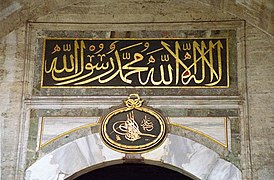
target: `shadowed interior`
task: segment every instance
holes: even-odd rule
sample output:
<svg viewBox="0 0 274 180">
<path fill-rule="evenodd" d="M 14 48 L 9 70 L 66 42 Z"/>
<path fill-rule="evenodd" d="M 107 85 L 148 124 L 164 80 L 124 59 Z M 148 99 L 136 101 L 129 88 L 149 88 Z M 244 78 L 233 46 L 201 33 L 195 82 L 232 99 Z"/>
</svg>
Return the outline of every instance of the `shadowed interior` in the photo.
<svg viewBox="0 0 274 180">
<path fill-rule="evenodd" d="M 158 166 L 145 164 L 119 164 L 117 165 L 113 165 L 91 171 L 76 178 L 74 179 L 77 180 L 86 180 L 93 179 L 114 180 L 148 180 L 155 179 L 182 180 L 192 180 L 192 178 L 185 176 L 185 175 L 173 170 Z"/>
</svg>

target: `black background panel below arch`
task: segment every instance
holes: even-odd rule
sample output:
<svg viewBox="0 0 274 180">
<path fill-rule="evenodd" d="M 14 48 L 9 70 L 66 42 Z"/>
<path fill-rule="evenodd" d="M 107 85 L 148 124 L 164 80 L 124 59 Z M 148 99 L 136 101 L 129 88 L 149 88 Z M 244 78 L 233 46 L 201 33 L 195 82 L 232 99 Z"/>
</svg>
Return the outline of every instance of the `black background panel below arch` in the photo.
<svg viewBox="0 0 274 180">
<path fill-rule="evenodd" d="M 151 165 L 145 164 L 117 164 L 119 165 L 106 166 L 108 167 L 101 168 L 91 171 L 76 178 L 74 179 L 77 180 L 154 180 L 193 180 L 192 178 L 188 177 L 183 174 L 173 170 L 158 166 Z"/>
</svg>

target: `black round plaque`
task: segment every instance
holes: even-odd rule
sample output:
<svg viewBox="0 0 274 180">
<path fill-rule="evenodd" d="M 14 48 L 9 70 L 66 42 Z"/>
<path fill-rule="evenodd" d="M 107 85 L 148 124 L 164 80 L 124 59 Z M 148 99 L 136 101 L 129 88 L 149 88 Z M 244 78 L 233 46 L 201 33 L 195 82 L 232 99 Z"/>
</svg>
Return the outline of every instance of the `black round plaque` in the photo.
<svg viewBox="0 0 274 180">
<path fill-rule="evenodd" d="M 138 95 L 136 100 L 130 98 L 125 102 L 126 106 L 124 107 L 117 108 L 113 110 L 101 118 L 101 128 L 100 132 L 103 142 L 109 147 L 115 150 L 120 152 L 131 153 L 140 153 L 148 151 L 153 149 L 159 146 L 165 139 L 167 132 L 167 125 L 165 117 L 162 114 L 155 110 L 146 106 L 142 106 L 142 102 Z"/>
</svg>

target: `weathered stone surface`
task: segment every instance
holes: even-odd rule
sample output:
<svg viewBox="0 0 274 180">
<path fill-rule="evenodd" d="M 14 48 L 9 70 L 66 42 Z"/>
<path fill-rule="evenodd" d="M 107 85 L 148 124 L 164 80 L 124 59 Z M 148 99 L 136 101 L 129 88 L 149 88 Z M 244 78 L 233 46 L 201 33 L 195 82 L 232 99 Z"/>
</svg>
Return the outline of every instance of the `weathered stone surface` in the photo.
<svg viewBox="0 0 274 180">
<path fill-rule="evenodd" d="M 273 139 L 274 135 L 274 120 L 273 122 L 274 113 L 273 109 L 274 105 L 274 84 L 272 78 L 274 74 L 274 47 L 273 37 L 269 37 L 252 26 L 248 25 L 247 28 L 247 43 L 246 43 L 248 67 L 247 71 L 248 91 L 249 119 L 251 131 L 250 137 L 251 153 L 251 157 L 254 179 L 272 179 L 274 174 L 274 170 L 273 166 L 274 162 L 274 143 Z"/>
<path fill-rule="evenodd" d="M 79 22 L 74 19 L 82 19 L 81 22 L 136 22 L 136 15 L 138 15 L 138 20 L 144 22 L 157 22 L 155 15 L 161 16 L 161 21 L 188 20 L 195 21 L 205 19 L 210 21 L 214 20 L 235 19 L 237 18 L 244 19 L 268 33 L 273 35 L 273 17 L 271 13 L 273 12 L 273 0 L 267 0 L 263 1 L 255 0 L 250 1 L 242 0 L 233 1 L 231 0 L 198 0 L 194 1 L 166 0 L 160 1 L 156 0 L 150 1 L 145 0 L 139 1 L 134 0 L 130 1 L 121 0 L 117 1 L 112 1 L 108 0 L 102 1 L 83 1 L 70 0 L 65 1 L 61 0 L 38 1 L 18 1 L 17 6 L 8 0 L 5 0 L 1 5 L 1 16 L 3 17 L 0 22 L 0 26 L 4 27 L 2 31 L 0 31 L 0 38 L 22 25 L 28 20 L 34 21 L 40 17 L 50 14 L 49 18 L 45 21 L 68 21 Z M 205 8 L 209 9 L 207 15 L 209 18 L 207 19 L 200 10 Z M 216 12 L 213 11 L 222 12 L 228 12 L 226 15 L 216 16 Z M 68 18 L 66 14 L 71 13 L 73 15 Z M 172 11 L 171 11 L 166 7 L 171 7 Z M 194 11 L 188 9 L 191 7 Z M 88 15 L 94 12 L 92 16 Z"/>
<path fill-rule="evenodd" d="M 21 105 L 22 98 L 23 74 L 24 58 L 24 28 L 20 28 L 20 29 L 11 33 L 4 38 L 1 39 L 1 47 L 0 64 L 1 68 L 0 69 L 4 69 L 4 72 L 1 77 L 1 93 L 0 97 L 1 101 L 0 105 L 1 123 L 1 169 L 3 173 L 2 178 L 12 179 L 15 173 L 17 164 L 19 136 L 20 136 L 19 131 L 21 125 L 20 121 L 21 115 L 21 110 L 22 104 Z"/>
</svg>

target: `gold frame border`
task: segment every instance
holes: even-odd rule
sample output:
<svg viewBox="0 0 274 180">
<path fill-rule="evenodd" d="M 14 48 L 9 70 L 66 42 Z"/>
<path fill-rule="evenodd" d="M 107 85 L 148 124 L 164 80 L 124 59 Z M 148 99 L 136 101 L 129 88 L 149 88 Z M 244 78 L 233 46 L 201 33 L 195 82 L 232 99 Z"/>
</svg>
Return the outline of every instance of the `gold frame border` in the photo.
<svg viewBox="0 0 274 180">
<path fill-rule="evenodd" d="M 166 138 L 168 133 L 168 123 L 165 117 L 163 116 L 158 112 L 152 109 L 145 107 L 137 107 L 133 108 L 125 107 L 121 107 L 123 108 L 119 108 L 112 111 L 106 115 L 101 119 L 100 120 L 101 123 L 100 128 L 100 135 L 103 142 L 109 148 L 119 152 L 130 154 L 135 154 L 144 153 L 152 150 L 155 149 L 161 145 L 162 145 Z M 106 125 L 111 118 L 112 117 L 117 114 L 133 110 L 135 109 L 144 112 L 146 112 L 155 117 L 160 123 L 161 130 L 159 134 L 155 140 L 149 143 L 143 145 L 135 146 L 129 146 L 117 143 L 110 138 L 109 137 L 106 132 Z"/>
<path fill-rule="evenodd" d="M 228 49 L 229 43 L 228 44 L 229 38 L 227 37 L 215 37 L 207 38 L 209 37 L 203 38 L 46 38 L 48 37 L 44 38 L 43 46 L 42 63 L 42 69 L 40 83 L 40 89 L 45 89 L 43 88 L 52 89 L 64 89 L 68 88 L 81 89 L 92 89 L 90 88 L 99 89 L 105 88 L 108 89 L 113 89 L 111 88 L 121 89 L 125 88 L 125 89 L 129 88 L 152 89 L 170 88 L 175 89 L 181 88 L 186 89 L 210 89 L 214 88 L 219 89 L 225 89 L 230 87 L 230 73 L 229 75 L 230 69 L 229 53 Z M 44 74 L 45 54 L 46 39 L 47 40 L 143 40 L 167 40 L 171 39 L 178 40 L 187 39 L 185 40 L 198 39 L 226 39 L 226 48 L 227 68 L 227 86 L 155 86 L 129 86 L 131 85 L 125 86 L 43 86 Z"/>
</svg>

